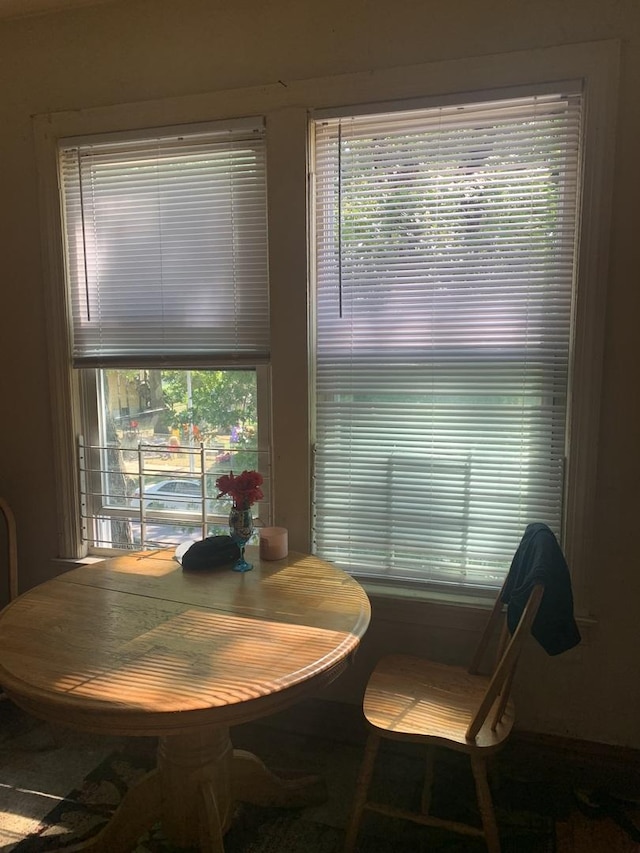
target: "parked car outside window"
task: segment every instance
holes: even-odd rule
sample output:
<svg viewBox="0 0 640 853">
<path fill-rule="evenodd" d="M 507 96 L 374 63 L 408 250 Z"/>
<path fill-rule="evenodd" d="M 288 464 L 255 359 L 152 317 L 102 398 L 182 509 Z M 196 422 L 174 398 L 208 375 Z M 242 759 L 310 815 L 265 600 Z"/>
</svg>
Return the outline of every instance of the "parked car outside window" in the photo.
<svg viewBox="0 0 640 853">
<path fill-rule="evenodd" d="M 200 509 L 202 496 L 202 486 L 199 480 L 191 479 L 166 479 L 157 483 L 143 486 L 142 496 L 137 488 L 133 494 L 133 507 L 139 508 L 141 496 L 144 501 L 144 509 L 149 510 L 165 510 L 192 511 Z"/>
</svg>

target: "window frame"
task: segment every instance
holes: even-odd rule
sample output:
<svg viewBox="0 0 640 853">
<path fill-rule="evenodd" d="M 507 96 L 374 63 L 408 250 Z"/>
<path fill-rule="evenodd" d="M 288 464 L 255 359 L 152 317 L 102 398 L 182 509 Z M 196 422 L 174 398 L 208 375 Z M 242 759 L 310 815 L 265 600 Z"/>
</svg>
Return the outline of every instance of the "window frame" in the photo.
<svg viewBox="0 0 640 853">
<path fill-rule="evenodd" d="M 315 151 L 315 131 L 325 121 L 345 119 L 348 125 L 349 119 L 362 117 L 371 134 L 370 125 L 375 124 L 377 115 L 387 116 L 396 112 L 401 114 L 400 118 L 406 122 L 419 122 L 419 118 L 409 118 L 411 112 L 419 113 L 423 109 L 436 109 L 451 106 L 457 111 L 458 107 L 469 105 L 473 111 L 479 105 L 490 103 L 497 104 L 501 101 L 507 102 L 506 110 L 508 110 L 511 99 L 552 96 L 552 105 L 558 95 L 568 103 L 579 97 L 578 110 L 582 117 L 580 127 L 584 124 L 584 96 L 582 80 L 565 80 L 556 82 L 520 86 L 516 88 L 504 87 L 499 90 L 494 90 L 487 96 L 485 92 L 472 91 L 459 93 L 455 96 L 432 97 L 427 99 L 421 98 L 390 104 L 386 102 L 363 105 L 352 105 L 316 111 L 310 118 L 309 125 L 310 151 L 310 172 L 315 173 L 314 155 Z M 403 569 L 398 566 L 386 565 L 380 575 L 376 575 L 369 565 L 364 565 L 355 553 L 353 573 L 359 580 L 371 589 L 383 588 L 388 586 L 401 587 L 428 595 L 446 591 L 448 586 L 453 587 L 453 596 L 479 596 L 484 599 L 487 595 L 495 595 L 495 589 L 488 586 L 476 586 L 472 583 L 466 584 L 457 584 L 453 573 L 433 567 L 432 576 L 421 579 L 402 577 L 415 571 L 413 567 Z M 565 454 L 564 459 L 559 461 L 558 469 L 559 494 L 564 491 L 561 498 L 561 506 L 560 535 L 562 539 L 565 523 L 567 497 L 565 488 L 567 467 L 570 459 L 570 449 L 565 428 L 562 443 Z M 581 191 L 580 169 L 582 150 L 578 154 L 577 166 L 575 214 L 571 213 L 571 219 L 575 221 L 575 232 L 574 243 L 578 245 L 580 238 L 580 213 Z M 470 353 L 466 358 L 467 363 L 487 361 L 491 364 L 491 356 L 487 356 L 487 350 L 476 343 L 469 344 L 464 342 L 456 344 L 460 349 Z M 424 359 L 425 370 L 428 363 L 437 364 L 440 356 L 440 344 L 434 344 L 425 352 L 419 349 L 415 354 Z M 565 424 L 569 422 L 570 411 L 569 395 L 571 391 L 569 375 L 565 386 L 567 399 Z M 360 350 L 346 349 L 344 357 L 346 363 L 354 356 L 357 362 Z M 573 273 L 572 307 L 577 297 L 577 269 Z M 567 334 L 573 339 L 573 321 L 570 316 L 567 327 Z M 329 322 L 329 338 L 339 333 L 334 326 Z M 569 344 L 567 368 L 569 368 L 573 359 L 570 340 Z M 313 386 L 313 404 L 319 404 L 319 395 Z M 391 515 L 387 515 L 384 530 L 387 534 L 391 528 L 387 529 L 386 524 L 392 525 Z M 315 199 L 310 204 L 313 223 L 316 209 Z M 331 207 L 328 219 L 335 219 L 338 212 Z M 493 364 L 499 368 L 503 363 L 502 354 Z M 498 343 L 498 348 L 509 350 L 509 344 Z M 326 556 L 327 559 L 336 559 L 343 568 L 345 563 L 339 561 L 339 557 Z M 312 429 L 317 426 L 317 418 L 314 410 Z M 324 147 L 324 157 L 328 157 L 326 141 Z M 347 147 L 350 137 L 348 128 L 346 133 Z M 312 227 L 312 240 L 316 240 L 316 233 Z M 318 371 L 314 369 L 313 381 L 318 377 Z M 379 424 L 374 420 L 369 425 L 373 428 Z M 329 351 L 338 359 L 337 353 L 329 347 Z M 354 537 L 357 541 L 360 530 L 356 530 Z M 405 350 L 394 350 L 392 352 L 404 354 Z M 359 139 L 356 122 L 355 139 Z M 466 573 L 464 564 L 461 568 L 462 575 Z M 315 306 L 319 306 L 320 300 L 315 298 Z M 348 328 L 350 314 L 348 314 L 346 324 Z M 398 334 L 398 327 L 393 327 L 393 331 Z M 546 367 L 553 372 L 550 362 Z M 554 382 L 548 382 L 548 387 L 554 386 Z M 312 273 L 316 270 L 315 263 L 312 267 Z M 518 350 L 519 344 L 514 347 L 514 352 Z M 332 362 L 334 373 L 337 366 Z M 352 344 L 358 339 L 350 338 Z M 317 441 L 314 432 L 314 447 Z M 373 194 L 377 186 L 374 181 Z M 408 360 L 411 353 L 406 350 Z M 357 518 L 354 526 L 359 527 Z M 336 421 L 332 421 L 333 427 L 337 425 Z M 500 586 L 497 579 L 494 586 Z M 323 177 L 327 180 L 327 170 Z M 379 512 L 381 506 L 375 505 Z M 323 232 L 326 240 L 326 228 Z M 368 235 L 364 235 L 365 244 Z M 329 263 L 325 256 L 325 265 Z M 357 148 L 361 155 L 363 150 Z M 327 189 L 321 191 L 326 195 Z M 328 185 L 333 186 L 330 179 Z M 470 464 L 469 456 L 466 464 Z M 508 570 L 508 562 L 504 568 Z M 392 132 L 395 125 L 391 124 Z M 433 120 L 428 116 L 427 121 Z M 434 461 L 439 458 L 435 456 Z"/>
<path fill-rule="evenodd" d="M 57 163 L 65 263 L 65 292 L 69 320 L 68 341 L 73 343 L 72 368 L 79 371 L 81 433 L 77 438 L 80 487 L 80 509 L 83 549 L 92 554 L 118 553 L 118 549 L 100 541 L 101 535 L 110 538 L 108 518 L 138 520 L 144 532 L 146 522 L 172 523 L 168 513 L 156 516 L 141 503 L 139 511 L 113 498 L 105 471 L 107 439 L 104 430 L 102 370 L 123 367 L 180 370 L 219 370 L 243 368 L 254 372 L 258 398 L 269 400 L 268 327 L 262 305 L 268 305 L 267 270 L 261 255 L 258 280 L 242 271 L 243 259 L 234 255 L 233 293 L 248 294 L 249 326 L 259 331 L 257 337 L 232 324 L 225 339 L 208 331 L 193 348 L 191 331 L 179 325 L 169 353 L 158 351 L 157 325 L 149 349 L 138 352 L 139 340 L 149 343 L 148 335 L 131 334 L 123 343 L 119 321 L 108 311 L 100 311 L 99 296 L 107 306 L 113 304 L 113 284 L 93 278 L 87 286 L 93 286 L 96 305 L 91 329 L 83 326 L 86 275 L 79 280 L 72 271 L 82 264 L 78 256 L 93 257 L 83 242 L 74 248 L 70 235 L 86 217 L 90 235 L 104 223 L 84 202 L 81 170 L 98 169 L 98 202 L 107 203 L 114 179 L 120 194 L 132 176 L 130 162 L 149 164 L 150 155 L 171 168 L 165 180 L 174 179 L 175 163 L 190 155 L 200 164 L 213 157 L 213 165 L 201 171 L 206 181 L 222 172 L 231 179 L 238 195 L 224 196 L 224 202 L 239 204 L 240 225 L 246 224 L 243 212 L 250 211 L 250 236 L 266 239 L 266 145 L 262 116 L 141 129 L 137 131 L 86 134 L 58 139 Z M 260 403 L 263 417 L 257 440 L 266 487 L 258 523 L 270 524 L 270 443 L 269 405 Z M 173 507 L 176 525 L 183 520 L 204 536 L 210 524 L 223 524 L 222 516 L 211 516 L 209 502 L 194 513 L 194 507 Z M 247 203 L 235 176 L 247 150 L 258 168 L 249 182 L 250 197 Z M 149 318 L 134 290 L 130 291 L 118 302 L 138 326 Z M 149 180 L 141 192 L 139 183 L 134 184 L 135 214 L 146 217 L 147 209 L 141 206 Z M 187 291 L 199 300 L 202 275 L 186 281 Z M 168 245 L 161 240 L 156 246 L 158 254 L 175 250 L 175 235 L 168 235 Z M 178 183 L 181 200 L 189 211 L 190 184 Z M 213 304 L 204 304 L 211 322 L 206 329 L 212 330 L 216 317 Z M 226 309 L 239 303 L 225 291 L 222 295 Z M 93 247 L 99 258 L 107 257 L 109 244 Z M 208 200 L 215 205 L 214 187 L 207 183 Z M 103 178 L 111 163 L 110 182 Z M 156 289 L 152 295 L 162 300 L 163 294 Z M 114 339 L 112 330 L 115 324 L 119 328 Z M 190 514 L 184 520 L 179 508 Z M 231 156 L 231 174 L 226 158 Z M 155 170 L 150 185 L 155 188 Z M 248 239 L 243 231 L 238 239 Z M 204 454 L 196 454 L 203 463 Z M 82 156 L 88 161 L 81 167 Z"/>
<path fill-rule="evenodd" d="M 63 137 L 262 115 L 266 121 L 267 142 L 269 263 L 272 345 L 272 398 L 274 522 L 288 528 L 291 549 L 309 551 L 311 522 L 312 396 L 310 392 L 310 353 L 314 346 L 308 294 L 309 281 L 308 118 L 322 110 L 354 108 L 369 110 L 372 103 L 400 104 L 437 97 L 459 98 L 465 91 L 488 96 L 495 91 L 580 78 L 585 96 L 582 222 L 578 261 L 580 280 L 574 313 L 573 363 L 569 429 L 572 454 L 566 477 L 568 500 L 563 543 L 572 571 L 577 613 L 589 611 L 589 578 L 598 568 L 592 565 L 603 350 L 620 51 L 619 40 L 606 40 L 357 72 L 236 89 L 37 115 L 33 119 L 43 250 L 42 260 L 48 335 L 53 458 L 58 514 L 58 557 L 76 558 L 82 555 L 75 436 L 81 431 L 79 377 L 70 367 L 67 337 L 68 326 L 57 175 L 57 141 Z M 405 594 L 397 587 L 385 591 L 392 596 Z"/>
</svg>

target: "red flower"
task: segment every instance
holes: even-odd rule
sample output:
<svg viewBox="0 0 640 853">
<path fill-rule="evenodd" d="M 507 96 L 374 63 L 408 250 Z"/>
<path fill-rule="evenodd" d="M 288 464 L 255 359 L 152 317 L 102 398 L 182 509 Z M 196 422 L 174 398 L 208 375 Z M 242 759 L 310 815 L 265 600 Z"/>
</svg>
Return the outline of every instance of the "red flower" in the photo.
<svg viewBox="0 0 640 853">
<path fill-rule="evenodd" d="M 264 497 L 263 493 L 260 487 L 263 483 L 263 476 L 258 471 L 244 471 L 236 477 L 233 472 L 220 476 L 216 481 L 216 485 L 219 491 L 218 498 L 228 495 L 232 499 L 234 507 L 238 509 L 247 509 L 254 503 Z"/>
</svg>

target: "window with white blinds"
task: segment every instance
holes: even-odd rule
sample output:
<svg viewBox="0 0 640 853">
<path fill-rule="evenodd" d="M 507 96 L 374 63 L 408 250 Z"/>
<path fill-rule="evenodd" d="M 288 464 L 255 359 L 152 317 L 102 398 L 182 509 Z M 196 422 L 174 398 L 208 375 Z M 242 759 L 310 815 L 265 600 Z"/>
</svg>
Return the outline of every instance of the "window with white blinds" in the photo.
<svg viewBox="0 0 640 853">
<path fill-rule="evenodd" d="M 581 98 L 578 92 L 376 114 L 314 120 L 316 351 L 314 530 L 316 553 L 359 575 L 401 581 L 474 588 L 499 586 L 527 523 L 542 521 L 561 533 L 573 293 L 577 236 Z"/>
<path fill-rule="evenodd" d="M 254 364 L 267 361 L 269 353 L 265 139 L 263 127 L 253 122 L 189 132 L 145 132 L 138 138 L 104 137 L 95 141 L 61 140 L 60 163 L 72 329 L 74 366 L 140 366 L 148 363 L 169 365 Z"/>
</svg>

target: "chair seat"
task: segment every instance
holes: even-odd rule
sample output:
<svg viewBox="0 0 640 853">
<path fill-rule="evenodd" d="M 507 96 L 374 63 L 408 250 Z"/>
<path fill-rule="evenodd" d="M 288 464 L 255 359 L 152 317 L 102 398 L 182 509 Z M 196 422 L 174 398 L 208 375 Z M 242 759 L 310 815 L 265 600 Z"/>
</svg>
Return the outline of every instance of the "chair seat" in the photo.
<svg viewBox="0 0 640 853">
<path fill-rule="evenodd" d="M 489 750 L 497 749 L 508 736 L 513 726 L 514 713 L 513 704 L 509 700 L 502 718 L 495 731 L 491 730 L 491 712 L 474 741 L 466 738 L 467 730 L 485 694 L 490 680 L 487 676 L 469 673 L 465 668 L 438 663 L 417 657 L 393 655 L 384 657 L 377 665 L 368 682 L 363 704 L 364 713 L 369 723 L 380 735 L 388 738 L 436 743 L 466 752 L 481 748 Z"/>
</svg>

